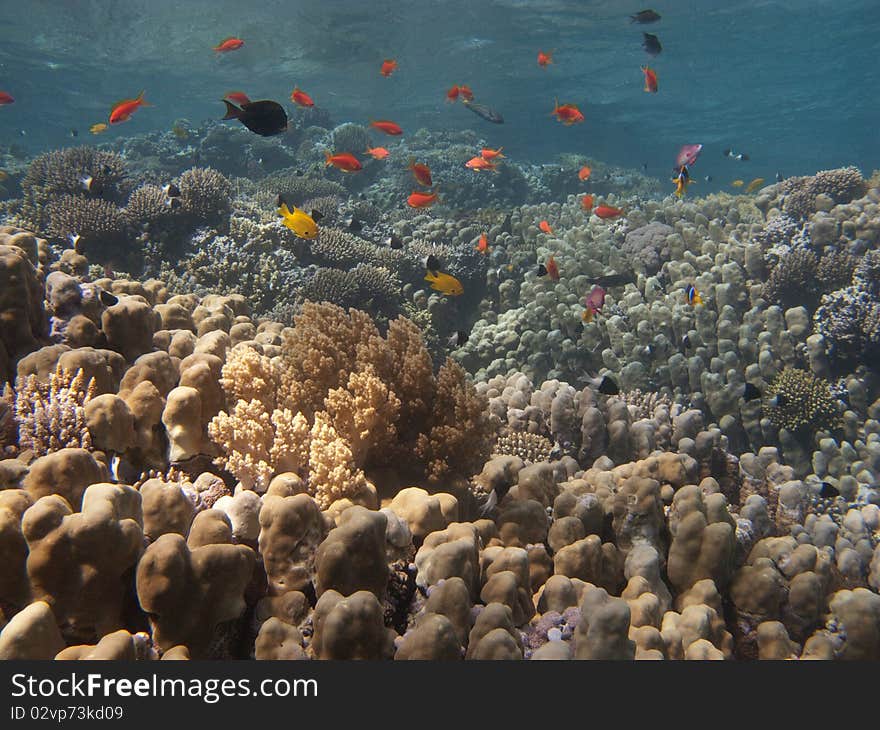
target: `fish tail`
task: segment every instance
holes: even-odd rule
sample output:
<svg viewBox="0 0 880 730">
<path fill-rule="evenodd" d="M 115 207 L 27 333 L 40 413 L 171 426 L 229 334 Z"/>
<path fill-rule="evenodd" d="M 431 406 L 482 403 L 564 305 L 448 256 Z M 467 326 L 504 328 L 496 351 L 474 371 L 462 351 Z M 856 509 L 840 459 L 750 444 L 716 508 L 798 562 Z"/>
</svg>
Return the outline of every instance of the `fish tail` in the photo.
<svg viewBox="0 0 880 730">
<path fill-rule="evenodd" d="M 223 99 L 223 103 L 225 104 L 227 109 L 226 114 L 222 119 L 224 120 L 233 119 L 239 119 L 241 115 L 242 110 L 237 107 L 227 100 Z"/>
<path fill-rule="evenodd" d="M 427 271 L 424 280 L 432 283 L 436 283 L 439 279 L 438 275 L 430 271 Z"/>
<path fill-rule="evenodd" d="M 140 106 L 152 106 L 152 104 L 148 102 L 144 99 L 145 91 L 146 90 L 142 90 L 138 96 L 136 97 L 135 101 L 139 103 Z"/>
<path fill-rule="evenodd" d="M 331 165 L 332 163 L 331 161 L 332 155 L 330 151 L 325 152 L 325 167 Z"/>
</svg>

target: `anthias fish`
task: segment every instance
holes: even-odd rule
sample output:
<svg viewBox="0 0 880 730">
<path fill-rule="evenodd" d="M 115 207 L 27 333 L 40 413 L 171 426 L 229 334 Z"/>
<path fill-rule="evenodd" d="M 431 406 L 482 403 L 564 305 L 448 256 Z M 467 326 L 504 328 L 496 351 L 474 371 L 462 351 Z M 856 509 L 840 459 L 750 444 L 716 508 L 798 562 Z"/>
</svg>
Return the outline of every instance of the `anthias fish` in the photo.
<svg viewBox="0 0 880 730">
<path fill-rule="evenodd" d="M 400 126 L 392 121 L 384 120 L 380 120 L 378 121 L 371 121 L 370 126 L 383 132 L 386 134 L 393 136 L 401 135 L 403 132 Z"/>
<path fill-rule="evenodd" d="M 758 177 L 754 179 L 746 186 L 745 191 L 746 193 L 750 193 L 755 191 L 759 189 L 764 183 L 766 179 Z"/>
<path fill-rule="evenodd" d="M 662 50 L 662 47 L 658 37 L 655 35 L 647 33 L 643 33 L 643 40 L 642 47 L 650 56 L 656 56 L 660 54 Z"/>
<path fill-rule="evenodd" d="M 429 187 L 433 184 L 431 173 L 429 167 L 423 163 L 417 163 L 411 159 L 408 168 L 412 171 L 413 175 L 419 184 Z"/>
<path fill-rule="evenodd" d="M 228 100 L 224 99 L 227 110 L 224 120 L 236 119 L 252 132 L 262 136 L 272 136 L 284 132 L 288 126 L 288 118 L 284 109 L 279 103 L 269 100 L 264 100 L 249 102 L 238 108 Z"/>
<path fill-rule="evenodd" d="M 4 105 L 8 105 L 14 103 L 15 101 L 14 97 L 9 93 L 4 91 L 0 91 L 0 106 Z"/>
<path fill-rule="evenodd" d="M 681 147 L 676 158 L 675 167 L 679 168 L 683 165 L 691 166 L 694 165 L 702 149 L 703 145 L 701 144 L 686 144 Z"/>
<path fill-rule="evenodd" d="M 590 176 L 592 172 L 590 166 L 584 165 L 578 172 L 578 178 L 582 181 L 586 181 Z"/>
<path fill-rule="evenodd" d="M 234 37 L 228 37 L 222 41 L 212 49 L 218 53 L 224 53 L 240 49 L 244 44 L 244 40 Z"/>
<path fill-rule="evenodd" d="M 486 233 L 484 231 L 480 237 L 478 242 L 475 247 L 475 250 L 484 255 L 488 255 L 491 251 L 491 250 L 488 244 L 488 238 Z"/>
<path fill-rule="evenodd" d="M 458 100 L 460 93 L 460 85 L 455 85 L 446 91 L 446 101 L 453 103 Z"/>
<path fill-rule="evenodd" d="M 643 24 L 647 24 L 659 21 L 662 17 L 652 9 L 647 9 L 630 16 L 631 22 Z"/>
<path fill-rule="evenodd" d="M 382 64 L 380 68 L 380 72 L 382 76 L 388 77 L 397 69 L 398 65 L 397 61 L 393 59 L 385 59 Z"/>
<path fill-rule="evenodd" d="M 297 87 L 295 87 L 290 96 L 291 101 L 302 107 L 313 107 L 314 103 L 313 99 L 308 94 Z"/>
<path fill-rule="evenodd" d="M 641 69 L 644 75 L 645 84 L 644 91 L 650 93 L 658 93 L 658 79 L 656 71 L 647 66 L 642 66 Z"/>
<path fill-rule="evenodd" d="M 123 100 L 113 105 L 108 120 L 110 124 L 114 124 L 124 122 L 130 119 L 132 114 L 140 107 L 149 105 L 144 99 L 144 90 L 136 98 Z"/>
<path fill-rule="evenodd" d="M 592 211 L 594 200 L 593 195 L 588 194 L 581 197 L 581 205 L 583 210 L 587 212 Z"/>
<path fill-rule="evenodd" d="M 545 68 L 549 65 L 553 63 L 552 53 L 548 52 L 539 51 L 537 57 L 537 62 L 539 66 Z"/>
<path fill-rule="evenodd" d="M 595 215 L 602 219 L 612 219 L 622 214 L 623 210 L 607 205 L 601 205 L 594 209 Z"/>
<path fill-rule="evenodd" d="M 332 166 L 346 173 L 361 171 L 362 165 L 352 153 L 342 153 L 332 154 L 328 151 L 325 156 L 325 166 Z"/>
<path fill-rule="evenodd" d="M 417 208 L 423 208 L 431 206 L 438 201 L 438 195 L 436 192 L 432 193 L 428 193 L 415 191 L 407 198 L 407 203 L 410 207 Z"/>
<path fill-rule="evenodd" d="M 552 228 L 546 219 L 539 222 L 539 229 L 543 232 L 547 234 L 552 234 L 553 232 Z"/>
<path fill-rule="evenodd" d="M 585 308 L 582 314 L 582 320 L 586 323 L 592 322 L 596 315 L 601 311 L 604 306 L 606 294 L 606 290 L 599 285 L 595 285 L 585 300 Z"/>
<path fill-rule="evenodd" d="M 502 153 L 503 146 L 497 149 L 485 148 L 481 148 L 481 157 L 486 160 L 492 160 L 498 158 L 503 158 L 505 157 Z"/>
<path fill-rule="evenodd" d="M 380 147 L 375 147 L 371 148 L 367 148 L 364 153 L 371 156 L 375 159 L 380 160 L 384 159 L 388 157 L 390 153 L 386 148 Z"/>
<path fill-rule="evenodd" d="M 498 124 L 505 123 L 502 115 L 495 110 L 485 105 L 474 102 L 462 94 L 462 102 L 464 106 L 474 113 L 487 121 Z"/>
<path fill-rule="evenodd" d="M 477 171 L 485 170 L 496 171 L 497 169 L 497 165 L 481 156 L 477 156 L 472 158 L 464 164 L 465 166 L 470 169 Z"/>
<path fill-rule="evenodd" d="M 572 104 L 566 104 L 560 105 L 556 99 L 553 112 L 550 113 L 556 116 L 558 121 L 562 122 L 565 126 L 570 126 L 574 124 L 584 122 L 585 118 L 576 105 Z"/>
<path fill-rule="evenodd" d="M 463 286 L 459 280 L 447 273 L 441 272 L 428 271 L 423 279 L 431 283 L 431 288 L 444 294 L 451 296 L 458 296 L 464 293 Z"/>
<path fill-rule="evenodd" d="M 282 201 L 277 213 L 282 217 L 282 224 L 293 232 L 297 237 L 305 239 L 313 239 L 317 236 L 318 230 L 316 222 L 316 218 L 320 220 L 320 214 L 315 211 L 310 215 L 299 209 L 294 206 L 292 212 L 286 202 Z"/>
</svg>

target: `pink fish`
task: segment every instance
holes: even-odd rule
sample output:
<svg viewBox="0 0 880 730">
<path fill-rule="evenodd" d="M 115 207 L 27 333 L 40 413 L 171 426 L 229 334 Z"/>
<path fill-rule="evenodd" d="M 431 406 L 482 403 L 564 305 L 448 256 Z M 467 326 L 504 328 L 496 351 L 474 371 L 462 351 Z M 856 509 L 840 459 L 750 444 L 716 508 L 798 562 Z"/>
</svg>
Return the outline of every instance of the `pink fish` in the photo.
<svg viewBox="0 0 880 730">
<path fill-rule="evenodd" d="M 691 144 L 689 145 L 683 145 L 679 151 L 676 160 L 676 168 L 680 169 L 682 165 L 690 166 L 695 163 L 702 149 L 702 144 Z"/>
<path fill-rule="evenodd" d="M 599 285 L 595 285 L 585 301 L 585 309 L 582 315 L 582 319 L 588 323 L 592 321 L 595 315 L 601 311 L 604 305 L 606 294 L 606 290 Z"/>
</svg>

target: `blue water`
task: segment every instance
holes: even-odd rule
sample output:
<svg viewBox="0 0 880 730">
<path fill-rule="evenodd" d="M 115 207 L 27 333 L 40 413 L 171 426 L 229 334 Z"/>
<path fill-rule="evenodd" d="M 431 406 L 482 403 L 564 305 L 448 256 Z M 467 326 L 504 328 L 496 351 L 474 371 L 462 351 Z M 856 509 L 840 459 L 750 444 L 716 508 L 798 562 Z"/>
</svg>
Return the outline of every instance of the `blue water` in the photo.
<svg viewBox="0 0 880 730">
<path fill-rule="evenodd" d="M 669 0 L 650 5 L 663 16 L 660 22 L 643 26 L 629 23 L 628 15 L 643 8 L 636 2 L 492 0 L 408 1 L 267 0 L 246 4 L 236 0 L 123 0 L 1 0 L 0 88 L 13 94 L 17 103 L 0 108 L 0 140 L 24 146 L 28 152 L 165 128 L 181 117 L 196 123 L 223 115 L 219 98 L 230 89 L 243 89 L 253 98 L 273 98 L 286 103 L 293 85 L 299 85 L 330 111 L 335 123 L 391 117 L 409 131 L 418 128 L 473 128 L 517 159 L 546 163 L 562 152 L 579 152 L 620 166 L 648 166 L 649 173 L 665 177 L 679 145 L 698 141 L 705 146 L 694 177 L 714 176 L 700 193 L 733 179 L 809 173 L 852 163 L 867 173 L 880 166 L 878 38 L 880 22 L 877 3 L 866 0 L 790 0 L 786 2 Z M 460 106 L 444 104 L 444 89 L 458 82 L 470 84 L 478 99 L 498 109 L 506 118 L 503 127 L 482 122 Z M 152 105 L 99 139 L 88 135 L 88 126 L 105 119 L 114 100 L 134 96 L 143 88 Z M 580 105 L 586 123 L 565 129 L 550 116 L 554 97 Z M 643 29 L 659 36 L 664 51 L 653 60 L 640 48 Z M 210 48 L 231 34 L 246 40 L 241 50 L 219 57 Z M 644 94 L 641 64 L 657 69 L 660 93 Z M 377 72 L 383 57 L 397 58 L 400 70 L 388 79 Z M 554 50 L 555 64 L 544 70 L 536 65 L 537 50 Z M 752 161 L 741 164 L 722 157 L 722 148 L 748 152 Z"/>
</svg>

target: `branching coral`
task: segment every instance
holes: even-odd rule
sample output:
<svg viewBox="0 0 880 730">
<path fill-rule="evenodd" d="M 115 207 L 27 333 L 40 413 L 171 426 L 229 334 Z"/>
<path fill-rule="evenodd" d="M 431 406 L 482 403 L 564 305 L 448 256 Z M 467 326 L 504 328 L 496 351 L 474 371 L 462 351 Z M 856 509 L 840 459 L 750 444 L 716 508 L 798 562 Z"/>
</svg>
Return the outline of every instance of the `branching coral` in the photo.
<svg viewBox="0 0 880 730">
<path fill-rule="evenodd" d="M 816 210 L 816 196 L 822 194 L 831 198 L 834 203 L 847 203 L 864 194 L 866 188 L 865 181 L 858 169 L 853 166 L 831 170 L 821 171 L 814 176 L 789 178 L 780 184 L 778 189 L 783 195 L 782 209 L 787 214 L 796 218 L 805 218 Z"/>
<path fill-rule="evenodd" d="M 115 248 L 123 243 L 127 227 L 127 220 L 123 210 L 110 201 L 96 198 L 88 198 L 77 195 L 61 195 L 47 204 L 46 209 L 49 221 L 45 230 L 51 236 L 64 239 L 77 234 L 82 237 L 82 246 L 92 259 L 96 259 L 116 253 Z"/>
<path fill-rule="evenodd" d="M 33 450 L 38 456 L 69 447 L 91 448 L 91 440 L 87 425 L 84 406 L 97 393 L 94 379 L 86 380 L 83 369 L 74 373 L 63 370 L 59 364 L 47 383 L 40 382 L 36 375 L 29 375 L 19 389 L 16 398 L 16 414 L 19 425 L 19 444 L 21 448 Z"/>
<path fill-rule="evenodd" d="M 211 168 L 192 168 L 181 174 L 179 182 L 180 194 L 183 210 L 205 222 L 218 222 L 228 217 L 231 209 L 231 184 L 227 178 L 217 171 Z"/>
<path fill-rule="evenodd" d="M 502 455 L 509 455 L 516 456 L 528 463 L 534 463 L 548 460 L 553 449 L 553 443 L 543 435 L 519 431 L 513 431 L 498 438 L 494 448 L 495 453 Z"/>
<path fill-rule="evenodd" d="M 774 426 L 794 432 L 834 428 L 839 420 L 839 412 L 827 382 L 818 378 L 806 371 L 793 368 L 786 368 L 772 382 L 765 393 L 764 412 Z"/>
<path fill-rule="evenodd" d="M 876 327 L 878 302 L 867 292 L 856 286 L 849 286 L 823 296 L 814 316 L 814 321 L 817 332 L 823 336 L 836 358 L 842 362 L 876 354 L 880 345 L 880 332 Z"/>
<path fill-rule="evenodd" d="M 763 292 L 764 297 L 774 303 L 788 307 L 795 306 L 804 301 L 804 297 L 809 295 L 814 287 L 818 263 L 815 254 L 806 248 L 798 247 L 783 255 L 773 269 L 764 285 Z"/>
</svg>

